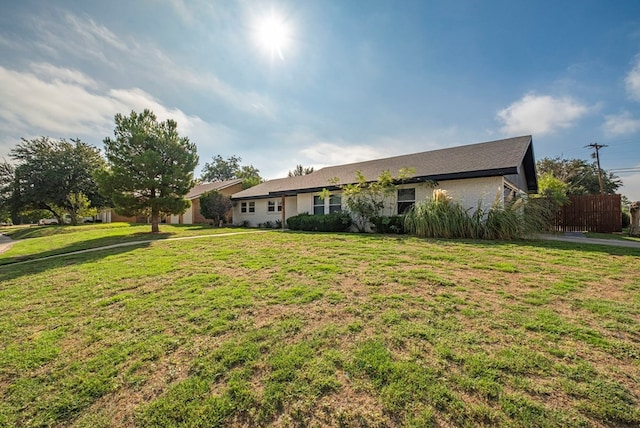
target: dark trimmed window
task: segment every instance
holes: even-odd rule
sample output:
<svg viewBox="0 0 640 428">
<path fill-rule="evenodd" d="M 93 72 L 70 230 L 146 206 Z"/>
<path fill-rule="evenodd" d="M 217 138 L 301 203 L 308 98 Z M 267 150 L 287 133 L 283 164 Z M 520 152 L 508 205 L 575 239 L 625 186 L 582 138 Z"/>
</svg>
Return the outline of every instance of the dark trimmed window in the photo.
<svg viewBox="0 0 640 428">
<path fill-rule="evenodd" d="M 329 213 L 339 212 L 342 211 L 341 196 L 337 195 L 331 195 L 329 201 Z"/>
<path fill-rule="evenodd" d="M 411 188 L 407 189 L 398 189 L 397 206 L 397 211 L 398 215 L 403 214 L 415 204 L 415 188 Z"/>
<path fill-rule="evenodd" d="M 241 202 L 241 213 L 246 213 L 247 211 L 247 203 L 245 202 Z"/>
<path fill-rule="evenodd" d="M 324 215 L 325 213 L 325 207 L 324 200 L 322 197 L 318 196 L 314 196 L 313 207 L 313 211 L 314 215 Z"/>
</svg>

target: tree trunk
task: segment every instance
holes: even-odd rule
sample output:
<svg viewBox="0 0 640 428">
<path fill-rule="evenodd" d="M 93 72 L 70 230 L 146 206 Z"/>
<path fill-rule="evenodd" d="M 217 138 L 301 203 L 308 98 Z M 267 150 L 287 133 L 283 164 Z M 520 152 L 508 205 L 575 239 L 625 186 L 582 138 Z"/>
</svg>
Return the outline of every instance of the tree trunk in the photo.
<svg viewBox="0 0 640 428">
<path fill-rule="evenodd" d="M 159 213 L 157 212 L 152 212 L 151 217 L 152 233 L 159 233 Z"/>
</svg>

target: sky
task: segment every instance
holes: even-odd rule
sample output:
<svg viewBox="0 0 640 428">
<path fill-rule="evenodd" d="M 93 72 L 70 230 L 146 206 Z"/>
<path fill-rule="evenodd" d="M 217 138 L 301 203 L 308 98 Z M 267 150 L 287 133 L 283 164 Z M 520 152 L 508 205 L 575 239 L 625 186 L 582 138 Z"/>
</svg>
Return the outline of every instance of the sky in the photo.
<svg viewBox="0 0 640 428">
<path fill-rule="evenodd" d="M 215 155 L 242 157 L 241 165 L 254 165 L 265 179 L 283 177 L 298 164 L 314 168 L 532 134 L 535 158 L 552 157 L 591 159 L 590 143 L 606 144 L 600 151 L 601 167 L 619 175 L 625 184 L 619 191 L 631 200 L 640 200 L 640 2 L 634 0 L 479 1 L 475 0 L 422 1 L 330 0 L 263 1 L 201 0 L 20 1 L 0 0 L 0 159 L 24 138 L 78 138 L 101 149 L 105 137 L 113 136 L 115 114 L 150 109 L 162 120 L 175 119 L 180 133 L 197 145 L 200 163 L 195 176 Z"/>
</svg>

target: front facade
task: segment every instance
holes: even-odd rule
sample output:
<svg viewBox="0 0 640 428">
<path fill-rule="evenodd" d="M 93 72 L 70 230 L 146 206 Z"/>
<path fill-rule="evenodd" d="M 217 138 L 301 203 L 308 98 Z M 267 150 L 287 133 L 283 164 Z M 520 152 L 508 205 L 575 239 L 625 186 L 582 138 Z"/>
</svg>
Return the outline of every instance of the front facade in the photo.
<svg viewBox="0 0 640 428">
<path fill-rule="evenodd" d="M 531 135 L 509 139 L 357 163 L 324 168 L 304 176 L 271 180 L 233 195 L 233 223 L 257 226 L 269 222 L 273 224 L 278 220 L 285 224 L 287 218 L 303 213 L 316 214 L 326 214 L 344 209 L 340 186 L 354 182 L 358 170 L 368 179 L 374 181 L 385 170 L 396 176 L 401 168 L 409 168 L 415 172 L 395 188 L 395 194 L 387 198 L 385 207 L 381 215 L 401 214 L 415 203 L 432 197 L 434 188 L 446 190 L 448 195 L 469 209 L 474 210 L 481 204 L 485 209 L 493 205 L 496 200 L 501 204 L 514 193 L 537 193 L 537 183 Z M 331 193 L 331 197 L 322 199 L 319 192 L 327 188 Z"/>
<path fill-rule="evenodd" d="M 204 218 L 200 211 L 200 203 L 199 198 L 206 192 L 216 190 L 224 195 L 229 196 L 242 190 L 242 179 L 233 179 L 233 180 L 196 184 L 184 198 L 191 202 L 191 206 L 183 214 L 175 215 L 170 215 L 163 218 L 162 222 L 172 224 L 207 224 L 211 220 Z M 148 223 L 149 219 L 143 216 L 137 216 L 128 217 L 117 214 L 113 209 L 107 209 L 100 212 L 98 216 L 99 221 L 105 223 L 118 222 L 141 223 Z M 231 218 L 231 213 L 229 213 L 229 221 Z"/>
<path fill-rule="evenodd" d="M 224 181 L 198 184 L 184 197 L 191 202 L 191 206 L 183 214 L 167 216 L 166 223 L 175 224 L 206 224 L 211 221 L 205 218 L 201 213 L 200 208 L 200 202 L 199 198 L 205 193 L 210 191 L 215 190 L 226 196 L 229 196 L 242 190 L 242 179 L 236 179 Z"/>
</svg>

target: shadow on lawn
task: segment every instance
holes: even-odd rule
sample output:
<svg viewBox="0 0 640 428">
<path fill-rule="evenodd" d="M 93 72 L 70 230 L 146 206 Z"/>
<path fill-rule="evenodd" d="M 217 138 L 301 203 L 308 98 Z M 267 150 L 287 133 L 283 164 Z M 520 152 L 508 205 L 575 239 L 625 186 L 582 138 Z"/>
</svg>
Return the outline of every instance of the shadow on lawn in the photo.
<svg viewBox="0 0 640 428">
<path fill-rule="evenodd" d="M 106 256 L 122 253 L 149 246 L 153 242 L 169 238 L 174 235 L 170 233 L 145 234 L 133 234 L 125 240 L 120 237 L 107 237 L 77 242 L 67 246 L 37 253 L 0 259 L 0 281 L 13 279 L 23 275 L 43 272 L 50 268 L 66 265 L 71 265 L 89 262 L 100 259 Z"/>
</svg>

